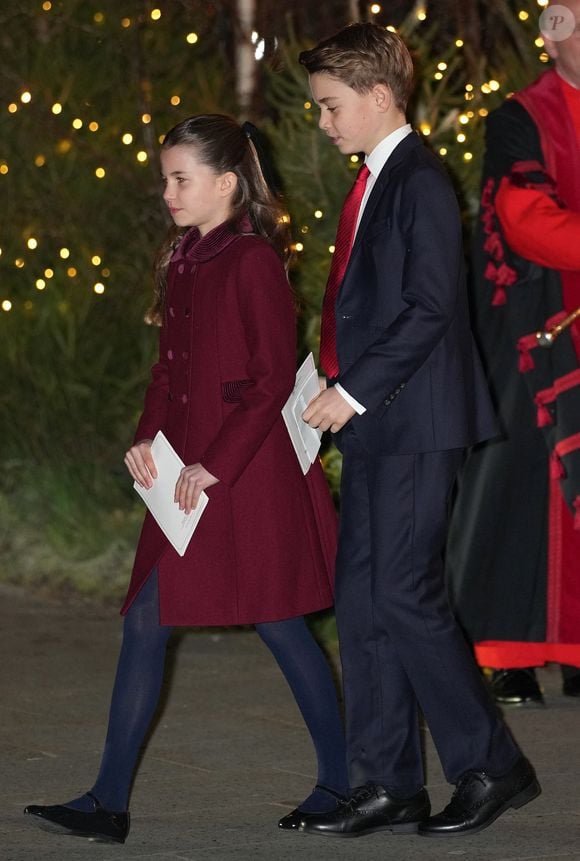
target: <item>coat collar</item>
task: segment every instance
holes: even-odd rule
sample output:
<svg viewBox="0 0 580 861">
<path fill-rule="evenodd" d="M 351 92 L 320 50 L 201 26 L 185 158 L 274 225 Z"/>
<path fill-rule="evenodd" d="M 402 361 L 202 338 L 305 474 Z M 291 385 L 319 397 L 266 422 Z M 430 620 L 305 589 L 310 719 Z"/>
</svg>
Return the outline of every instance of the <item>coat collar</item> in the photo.
<svg viewBox="0 0 580 861">
<path fill-rule="evenodd" d="M 197 227 L 190 228 L 184 235 L 171 258 L 171 264 L 182 261 L 195 262 L 204 262 L 213 258 L 232 243 L 242 234 L 253 233 L 252 226 L 248 215 L 244 215 L 241 220 L 234 222 L 230 220 L 223 223 L 202 236 Z"/>
</svg>

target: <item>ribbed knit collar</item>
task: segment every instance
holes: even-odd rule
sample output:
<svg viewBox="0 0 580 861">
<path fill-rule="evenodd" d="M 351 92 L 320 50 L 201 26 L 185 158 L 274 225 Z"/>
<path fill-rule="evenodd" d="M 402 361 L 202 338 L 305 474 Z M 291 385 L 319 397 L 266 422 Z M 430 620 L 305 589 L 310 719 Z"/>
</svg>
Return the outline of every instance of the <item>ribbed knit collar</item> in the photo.
<svg viewBox="0 0 580 861">
<path fill-rule="evenodd" d="M 224 222 L 202 236 L 196 226 L 186 232 L 171 259 L 171 263 L 187 260 L 189 262 L 204 262 L 213 258 L 238 238 L 241 234 L 252 233 L 252 225 L 247 214 L 235 225 L 231 220 Z"/>
</svg>

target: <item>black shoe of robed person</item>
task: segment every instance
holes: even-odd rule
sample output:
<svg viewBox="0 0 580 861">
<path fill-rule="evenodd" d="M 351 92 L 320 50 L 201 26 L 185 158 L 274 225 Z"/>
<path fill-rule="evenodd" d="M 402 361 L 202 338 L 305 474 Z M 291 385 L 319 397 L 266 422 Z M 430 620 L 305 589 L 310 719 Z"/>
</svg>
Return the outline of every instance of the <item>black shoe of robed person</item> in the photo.
<svg viewBox="0 0 580 861">
<path fill-rule="evenodd" d="M 533 668 L 498 669 L 493 672 L 489 681 L 489 685 L 493 698 L 498 704 L 506 706 L 537 705 L 544 705 L 544 699 Z"/>
<path fill-rule="evenodd" d="M 128 812 L 113 812 L 105 810 L 94 796 L 87 792 L 94 802 L 94 810 L 90 812 L 77 810 L 61 805 L 48 806 L 30 805 L 25 808 L 24 814 L 33 817 L 44 830 L 88 838 L 101 842 L 124 843 L 128 835 L 130 821 Z"/>
<path fill-rule="evenodd" d="M 563 694 L 567 696 L 572 697 L 580 698 L 580 671 L 579 673 L 564 679 L 563 684 Z"/>
<path fill-rule="evenodd" d="M 304 833 L 326 836 L 349 837 L 356 837 L 380 831 L 390 831 L 394 833 L 416 833 L 420 821 L 427 819 L 430 813 L 430 801 L 425 788 L 408 799 L 394 798 L 381 786 L 369 784 L 354 790 L 345 802 L 340 803 L 335 811 L 315 815 L 310 813 L 304 820 L 299 830 Z"/>
<path fill-rule="evenodd" d="M 302 812 L 299 807 L 280 819 L 278 823 L 278 827 L 285 830 L 303 831 L 305 822 L 311 817 L 323 815 L 326 811 L 320 811 L 312 810 L 307 812 L 303 810 Z M 336 808 L 341 803 L 346 802 L 346 797 L 338 793 L 335 790 L 317 783 L 315 790 L 320 790 L 324 793 L 332 797 L 336 800 Z"/>
<path fill-rule="evenodd" d="M 443 837 L 477 833 L 490 825 L 502 814 L 510 808 L 520 808 L 538 796 L 542 792 L 532 765 L 522 756 L 507 774 L 495 778 L 484 771 L 472 771 L 465 774 L 458 783 L 450 802 L 441 813 L 420 824 L 418 831 L 419 835 L 430 837 Z"/>
</svg>

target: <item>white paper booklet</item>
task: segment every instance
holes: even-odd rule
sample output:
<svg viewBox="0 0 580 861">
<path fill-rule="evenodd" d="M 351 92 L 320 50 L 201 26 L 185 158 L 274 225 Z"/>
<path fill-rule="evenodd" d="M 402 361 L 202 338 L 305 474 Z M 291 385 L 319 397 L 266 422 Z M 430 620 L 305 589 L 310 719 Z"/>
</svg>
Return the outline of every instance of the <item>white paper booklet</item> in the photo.
<svg viewBox="0 0 580 861">
<path fill-rule="evenodd" d="M 318 429 L 312 428 L 302 419 L 302 415 L 306 409 L 310 401 L 319 394 L 320 390 L 318 374 L 311 352 L 297 371 L 295 386 L 291 395 L 282 410 L 282 414 L 303 473 L 307 473 L 311 465 L 315 460 L 320 449 L 322 432 Z"/>
<path fill-rule="evenodd" d="M 206 493 L 202 491 L 197 507 L 188 514 L 180 510 L 178 505 L 174 500 L 175 487 L 181 471 L 185 465 L 173 448 L 163 433 L 159 430 L 154 439 L 150 449 L 157 469 L 158 475 L 150 489 L 144 488 L 134 481 L 134 488 L 143 499 L 155 520 L 179 555 L 183 556 L 193 533 L 195 530 L 209 500 Z"/>
</svg>

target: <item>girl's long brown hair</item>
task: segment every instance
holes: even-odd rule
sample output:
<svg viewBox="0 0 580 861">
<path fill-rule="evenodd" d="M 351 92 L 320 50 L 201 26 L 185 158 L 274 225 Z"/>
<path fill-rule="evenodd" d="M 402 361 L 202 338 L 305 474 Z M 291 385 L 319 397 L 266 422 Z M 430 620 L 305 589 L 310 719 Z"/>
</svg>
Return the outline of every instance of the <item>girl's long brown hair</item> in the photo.
<svg viewBox="0 0 580 861">
<path fill-rule="evenodd" d="M 232 201 L 233 208 L 230 223 L 237 230 L 245 214 L 249 215 L 254 231 L 268 240 L 286 265 L 289 261 L 291 250 L 291 237 L 287 212 L 281 201 L 269 188 L 265 181 L 254 145 L 242 127 L 231 117 L 218 114 L 207 114 L 190 117 L 172 128 L 165 137 L 161 150 L 177 146 L 190 146 L 195 148 L 196 157 L 218 175 L 231 171 L 237 175 L 237 188 Z M 162 325 L 167 272 L 171 257 L 188 228 L 173 226 L 156 256 L 154 263 L 154 301 L 146 316 L 147 322 Z"/>
</svg>

